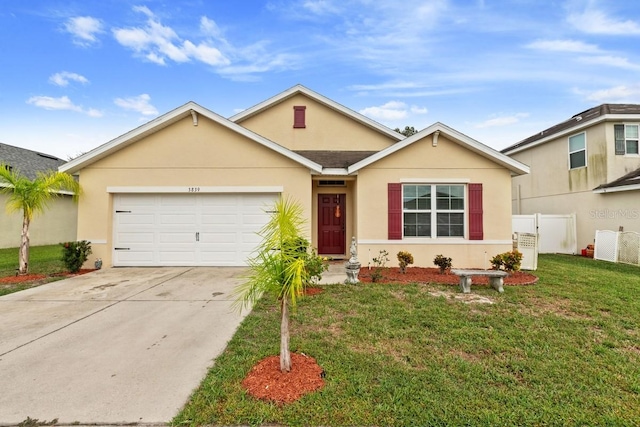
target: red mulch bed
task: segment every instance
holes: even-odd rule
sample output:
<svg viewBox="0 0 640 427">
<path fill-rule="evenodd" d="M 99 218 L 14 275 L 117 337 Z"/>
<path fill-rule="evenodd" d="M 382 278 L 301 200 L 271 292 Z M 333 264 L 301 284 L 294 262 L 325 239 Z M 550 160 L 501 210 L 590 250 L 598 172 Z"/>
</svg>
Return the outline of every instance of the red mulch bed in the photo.
<svg viewBox="0 0 640 427">
<path fill-rule="evenodd" d="M 307 287 L 304 292 L 305 296 L 310 296 L 319 294 L 323 292 L 325 290 L 319 287 Z"/>
<path fill-rule="evenodd" d="M 292 367 L 291 372 L 283 373 L 280 369 L 280 356 L 271 356 L 264 359 L 254 366 L 242 383 L 249 394 L 258 399 L 274 402 L 280 405 L 296 401 L 305 394 L 318 390 L 324 386 L 324 371 L 312 357 L 297 353 L 291 353 Z"/>
<path fill-rule="evenodd" d="M 35 274 L 31 274 L 11 276 L 4 277 L 0 278 L 0 284 L 16 284 L 28 282 L 36 282 L 45 279 L 49 277 L 71 277 L 95 271 L 94 269 L 82 269 L 76 273 L 59 273 L 51 275 Z"/>
<path fill-rule="evenodd" d="M 438 268 L 408 267 L 405 274 L 401 273 L 399 267 L 391 267 L 382 269 L 382 278 L 378 281 L 381 283 L 433 283 L 459 285 L 459 277 L 450 272 L 441 274 Z M 518 271 L 511 274 L 504 279 L 504 285 L 527 285 L 534 284 L 538 281 L 538 277 L 526 272 Z M 368 283 L 372 283 L 371 276 L 375 269 L 362 268 L 358 277 L 361 282 Z M 473 284 L 488 284 L 488 277 L 473 277 Z"/>
</svg>

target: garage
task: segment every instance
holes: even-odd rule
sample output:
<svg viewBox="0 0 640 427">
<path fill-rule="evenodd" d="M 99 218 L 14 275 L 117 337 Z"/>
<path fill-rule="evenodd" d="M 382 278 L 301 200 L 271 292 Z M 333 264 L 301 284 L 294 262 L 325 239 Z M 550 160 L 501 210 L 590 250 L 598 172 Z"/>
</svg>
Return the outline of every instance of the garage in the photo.
<svg viewBox="0 0 640 427">
<path fill-rule="evenodd" d="M 176 193 L 144 194 L 134 193 L 114 194 L 113 259 L 114 266 L 242 266 L 247 264 L 247 260 L 260 242 L 257 232 L 269 221 L 269 208 L 277 198 L 277 193 L 260 194 L 250 193 L 241 194 L 235 193 L 207 194 L 197 193 Z"/>
</svg>

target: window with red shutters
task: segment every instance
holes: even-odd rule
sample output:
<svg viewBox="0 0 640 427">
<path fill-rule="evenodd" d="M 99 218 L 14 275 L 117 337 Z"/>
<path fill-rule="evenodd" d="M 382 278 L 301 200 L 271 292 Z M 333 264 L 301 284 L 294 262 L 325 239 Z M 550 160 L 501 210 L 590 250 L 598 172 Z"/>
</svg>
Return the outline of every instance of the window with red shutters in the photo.
<svg viewBox="0 0 640 427">
<path fill-rule="evenodd" d="M 305 128 L 306 126 L 305 120 L 306 106 L 295 106 L 293 107 L 294 111 L 294 123 L 293 127 L 296 128 Z"/>
</svg>

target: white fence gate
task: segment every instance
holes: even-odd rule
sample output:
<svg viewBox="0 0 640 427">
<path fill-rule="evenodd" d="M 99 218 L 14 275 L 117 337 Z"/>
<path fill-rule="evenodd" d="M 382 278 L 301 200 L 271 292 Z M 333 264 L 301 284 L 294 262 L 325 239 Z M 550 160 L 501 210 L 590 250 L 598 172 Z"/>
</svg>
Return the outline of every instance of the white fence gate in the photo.
<svg viewBox="0 0 640 427">
<path fill-rule="evenodd" d="M 596 230 L 594 257 L 596 259 L 614 262 L 618 262 L 636 265 L 640 265 L 640 233 L 634 232 L 616 232 L 608 230 Z"/>
<path fill-rule="evenodd" d="M 575 214 L 560 215 L 550 214 L 538 214 L 528 215 L 512 215 L 512 232 L 534 233 L 538 235 L 538 247 L 539 253 L 552 253 L 577 254 L 577 245 L 576 218 Z"/>
</svg>

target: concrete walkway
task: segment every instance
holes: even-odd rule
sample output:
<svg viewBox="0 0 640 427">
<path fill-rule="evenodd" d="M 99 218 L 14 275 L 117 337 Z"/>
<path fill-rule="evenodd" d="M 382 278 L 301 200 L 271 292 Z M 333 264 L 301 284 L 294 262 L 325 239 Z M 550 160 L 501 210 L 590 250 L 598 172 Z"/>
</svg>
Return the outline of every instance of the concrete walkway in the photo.
<svg viewBox="0 0 640 427">
<path fill-rule="evenodd" d="M 233 288 L 241 281 L 239 268 L 177 268 L 131 268 L 107 269 L 0 297 L 0 425 L 16 424 L 30 418 L 45 421 L 56 419 L 62 424 L 164 423 L 170 421 L 182 407 L 234 333 L 247 311 L 240 314 L 230 308 Z"/>
</svg>

